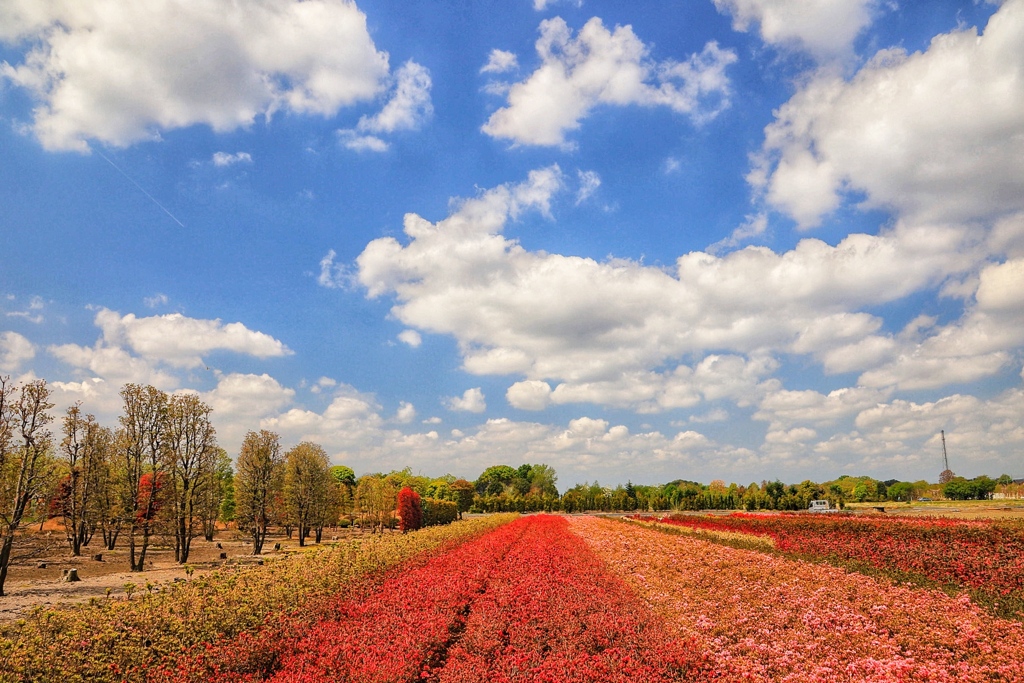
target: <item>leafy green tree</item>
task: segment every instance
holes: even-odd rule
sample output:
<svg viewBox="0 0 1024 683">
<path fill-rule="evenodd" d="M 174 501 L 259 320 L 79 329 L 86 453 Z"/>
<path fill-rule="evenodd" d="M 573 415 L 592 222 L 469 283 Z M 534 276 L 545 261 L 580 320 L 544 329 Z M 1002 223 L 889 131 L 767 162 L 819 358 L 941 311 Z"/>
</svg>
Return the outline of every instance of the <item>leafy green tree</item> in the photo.
<svg viewBox="0 0 1024 683">
<path fill-rule="evenodd" d="M 464 479 L 457 479 L 450 484 L 454 495 L 460 520 L 463 514 L 469 511 L 473 504 L 475 489 L 474 484 Z"/>
<path fill-rule="evenodd" d="M 200 488 L 199 501 L 197 508 L 204 537 L 208 541 L 213 541 L 215 533 L 217 521 L 228 522 L 233 521 L 235 505 L 233 480 L 234 476 L 231 458 L 223 448 L 217 447 L 212 471 L 207 472 L 208 481 Z"/>
<path fill-rule="evenodd" d="M 369 526 L 372 532 L 380 531 L 382 533 L 386 527 L 391 527 L 396 503 L 397 489 L 384 477 L 378 474 L 360 476 L 356 487 L 354 504 L 356 510 L 360 517 L 361 527 Z"/>
<path fill-rule="evenodd" d="M 943 495 L 950 500 L 968 500 L 976 498 L 976 488 L 972 483 L 961 477 L 957 477 L 948 482 L 943 485 Z"/>
<path fill-rule="evenodd" d="M 330 475 L 337 483 L 342 484 L 350 488 L 356 486 L 356 479 L 353 470 L 349 467 L 342 465 L 336 465 L 329 468 Z"/>
<path fill-rule="evenodd" d="M 122 477 L 121 488 L 124 499 L 125 518 L 128 524 L 129 558 L 131 571 L 144 571 L 145 559 L 156 524 L 156 515 L 163 505 L 163 499 L 166 495 L 165 480 L 171 465 L 167 453 L 168 394 L 150 385 L 126 384 L 120 392 L 123 402 L 123 413 L 119 419 L 120 425 L 117 438 L 118 457 L 122 464 L 118 471 Z"/>
<path fill-rule="evenodd" d="M 175 548 L 175 559 L 180 564 L 187 564 L 192 540 L 201 530 L 200 496 L 204 488 L 213 485 L 213 474 L 219 449 L 216 442 L 216 434 L 210 418 L 212 408 L 193 394 L 175 394 L 169 398 L 166 425 L 166 439 L 171 477 L 171 493 L 173 501 Z"/>
<path fill-rule="evenodd" d="M 280 440 L 278 434 L 265 430 L 258 432 L 249 431 L 245 436 L 237 462 L 237 471 L 234 481 L 236 505 L 235 515 L 240 530 L 245 529 L 251 534 L 253 541 L 253 555 L 261 554 L 273 515 L 275 497 L 279 496 L 281 488 L 283 464 L 280 447 Z"/>
<path fill-rule="evenodd" d="M 16 535 L 22 523 L 31 512 L 31 503 L 41 495 L 46 493 L 52 482 L 54 466 L 52 435 L 47 426 L 53 419 L 49 412 L 53 405 L 49 400 L 50 392 L 44 380 L 30 381 L 19 388 L 6 377 L 0 377 L 0 596 L 5 595 L 3 590 L 11 560 Z"/>
<path fill-rule="evenodd" d="M 505 492 L 506 487 L 510 485 L 512 481 L 517 475 L 517 471 L 509 466 L 505 465 L 490 466 L 479 476 L 475 483 L 477 493 L 481 495 L 497 495 Z"/>
<path fill-rule="evenodd" d="M 299 545 L 304 547 L 306 539 L 315 526 L 315 522 L 325 516 L 324 510 L 329 504 L 329 491 L 328 486 L 331 481 L 328 456 L 320 445 L 310 442 L 302 442 L 288 451 L 285 455 L 283 493 L 285 505 L 289 518 L 294 521 L 298 529 Z"/>
<path fill-rule="evenodd" d="M 73 556 L 80 556 L 83 546 L 88 544 L 95 529 L 99 528 L 102 511 L 97 504 L 98 489 L 107 483 L 105 472 L 112 454 L 113 436 L 112 432 L 98 423 L 93 415 L 83 415 L 80 402 L 68 408 L 62 422 L 63 437 L 59 450 L 59 471 L 63 476 L 55 501 L 59 506 L 68 540 Z"/>
<path fill-rule="evenodd" d="M 897 482 L 888 487 L 887 495 L 890 500 L 904 502 L 909 502 L 913 500 L 914 496 L 914 485 L 908 482 Z"/>
</svg>

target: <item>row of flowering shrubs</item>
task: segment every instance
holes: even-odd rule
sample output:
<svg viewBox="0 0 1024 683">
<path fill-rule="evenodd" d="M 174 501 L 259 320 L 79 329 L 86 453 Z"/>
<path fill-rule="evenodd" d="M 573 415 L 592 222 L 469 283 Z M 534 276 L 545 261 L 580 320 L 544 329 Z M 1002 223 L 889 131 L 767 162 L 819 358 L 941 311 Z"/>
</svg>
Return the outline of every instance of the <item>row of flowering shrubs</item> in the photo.
<svg viewBox="0 0 1024 683">
<path fill-rule="evenodd" d="M 693 639 L 711 655 L 724 680 L 810 682 L 856 681 L 959 682 L 1024 681 L 1024 623 L 992 617 L 964 596 L 952 597 L 941 591 L 899 585 L 835 567 L 790 559 L 773 554 L 718 545 L 687 535 L 669 535 L 645 526 L 592 518 L 572 518 L 572 526 L 613 572 L 629 583 L 642 599 L 664 617 L 679 637 Z"/>
<path fill-rule="evenodd" d="M 818 558 L 844 564 L 862 564 L 881 570 L 919 576 L 935 583 L 959 586 L 1015 603 L 1024 600 L 1024 524 L 1018 521 L 996 522 L 985 520 L 963 520 L 875 516 L 735 513 L 727 516 L 694 516 L 676 515 L 659 519 L 660 523 L 695 529 L 744 533 L 771 538 L 779 551 L 811 558 Z"/>
<path fill-rule="evenodd" d="M 158 587 L 140 585 L 133 597 L 100 599 L 88 604 L 59 609 L 38 609 L 19 622 L 0 624 L 0 683 L 58 681 L 62 683 L 161 680 L 155 673 L 162 664 L 187 660 L 182 654 L 206 650 L 217 643 L 249 637 L 273 639 L 290 615 L 299 615 L 303 622 L 315 621 L 341 595 L 360 592 L 386 570 L 417 557 L 436 554 L 516 519 L 514 514 L 476 518 L 411 534 L 364 537 L 278 559 L 267 559 L 264 566 L 214 572 L 206 576 Z M 145 574 L 139 574 L 139 584 L 147 580 Z"/>
<path fill-rule="evenodd" d="M 419 680 L 442 683 L 497 682 L 621 683 L 707 680 L 710 663 L 690 642 L 669 636 L 662 622 L 638 601 L 625 583 L 611 575 L 580 539 L 569 532 L 565 518 L 532 515 L 417 564 L 405 565 L 389 573 L 372 593 L 339 598 L 321 621 L 305 629 L 298 622 L 282 630 L 282 639 L 243 639 L 206 650 L 200 657 L 160 673 L 163 680 L 226 683 L 261 680 L 289 683 L 337 682 L 386 683 Z"/>
</svg>

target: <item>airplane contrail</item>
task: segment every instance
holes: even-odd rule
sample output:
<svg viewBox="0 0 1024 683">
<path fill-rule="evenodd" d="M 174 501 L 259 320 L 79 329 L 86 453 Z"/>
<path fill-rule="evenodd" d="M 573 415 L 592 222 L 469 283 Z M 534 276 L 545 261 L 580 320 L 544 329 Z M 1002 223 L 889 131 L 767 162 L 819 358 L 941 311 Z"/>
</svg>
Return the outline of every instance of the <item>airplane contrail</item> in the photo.
<svg viewBox="0 0 1024 683">
<path fill-rule="evenodd" d="M 134 185 L 154 203 L 160 208 L 173 220 L 183 228 L 187 227 L 155 198 L 138 183 L 128 175 L 110 159 L 97 149 L 93 150 L 106 161 L 122 175 Z"/>
</svg>

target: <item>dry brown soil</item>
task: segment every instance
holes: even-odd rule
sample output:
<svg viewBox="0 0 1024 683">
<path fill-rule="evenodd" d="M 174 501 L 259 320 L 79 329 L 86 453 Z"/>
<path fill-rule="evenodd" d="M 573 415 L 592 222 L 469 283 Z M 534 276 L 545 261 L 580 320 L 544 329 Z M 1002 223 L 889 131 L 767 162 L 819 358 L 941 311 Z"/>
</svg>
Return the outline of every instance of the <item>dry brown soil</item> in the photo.
<svg viewBox="0 0 1024 683">
<path fill-rule="evenodd" d="M 175 563 L 173 546 L 168 546 L 164 538 L 157 538 L 147 551 L 145 572 L 129 572 L 127 537 L 123 533 L 113 551 L 105 550 L 101 537 L 94 538 L 79 558 L 72 555 L 59 523 L 48 522 L 41 531 L 36 525 L 18 539 L 15 553 L 21 555 L 11 565 L 0 602 L 0 621 L 15 619 L 33 607 L 72 602 L 82 602 L 105 596 L 109 588 L 112 595 L 124 595 L 126 583 L 134 584 L 139 592 L 145 589 L 147 582 L 158 586 L 186 576 L 185 566 Z M 199 575 L 218 569 L 228 569 L 247 566 L 259 561 L 252 553 L 252 543 L 233 528 L 217 531 L 214 541 L 208 542 L 201 536 L 193 540 L 188 565 Z M 280 534 L 270 536 L 264 547 L 263 558 L 277 557 L 300 550 L 296 534 L 290 540 Z M 324 531 L 324 542 L 355 535 L 360 532 L 340 529 Z M 62 578 L 65 570 L 78 569 L 79 582 L 64 582 Z M 92 556 L 102 552 L 102 561 L 95 561 Z M 274 551 L 275 543 L 281 543 L 281 550 Z M 34 552 L 30 557 L 24 554 L 29 548 Z M 220 559 L 220 553 L 226 553 L 227 559 Z M 311 537 L 306 546 L 313 545 Z"/>
</svg>

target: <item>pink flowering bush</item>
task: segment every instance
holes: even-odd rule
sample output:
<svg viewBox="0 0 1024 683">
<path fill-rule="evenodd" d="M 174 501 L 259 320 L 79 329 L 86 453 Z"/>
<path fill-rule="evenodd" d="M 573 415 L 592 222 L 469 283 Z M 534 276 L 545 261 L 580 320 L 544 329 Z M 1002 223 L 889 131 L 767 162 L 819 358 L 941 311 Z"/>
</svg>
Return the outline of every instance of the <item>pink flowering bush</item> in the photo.
<svg viewBox="0 0 1024 683">
<path fill-rule="evenodd" d="M 711 543 L 686 535 L 668 535 L 648 527 L 592 518 L 572 518 L 572 528 L 585 539 L 590 548 L 668 622 L 679 637 L 693 639 L 709 651 L 726 680 L 808 682 L 857 681 L 1024 681 L 1024 624 L 991 617 L 964 595 L 956 599 L 936 590 L 915 589 L 836 568 Z"/>
<path fill-rule="evenodd" d="M 1003 601 L 1005 607 L 1024 608 L 1024 524 L 1009 522 L 996 523 L 985 520 L 962 520 L 873 516 L 738 513 L 726 516 L 673 516 L 660 519 L 660 523 L 695 529 L 746 533 L 771 538 L 777 550 L 808 558 L 823 559 L 847 566 L 865 565 L 879 570 L 920 577 L 932 582 L 970 589 L 990 602 Z"/>
</svg>

